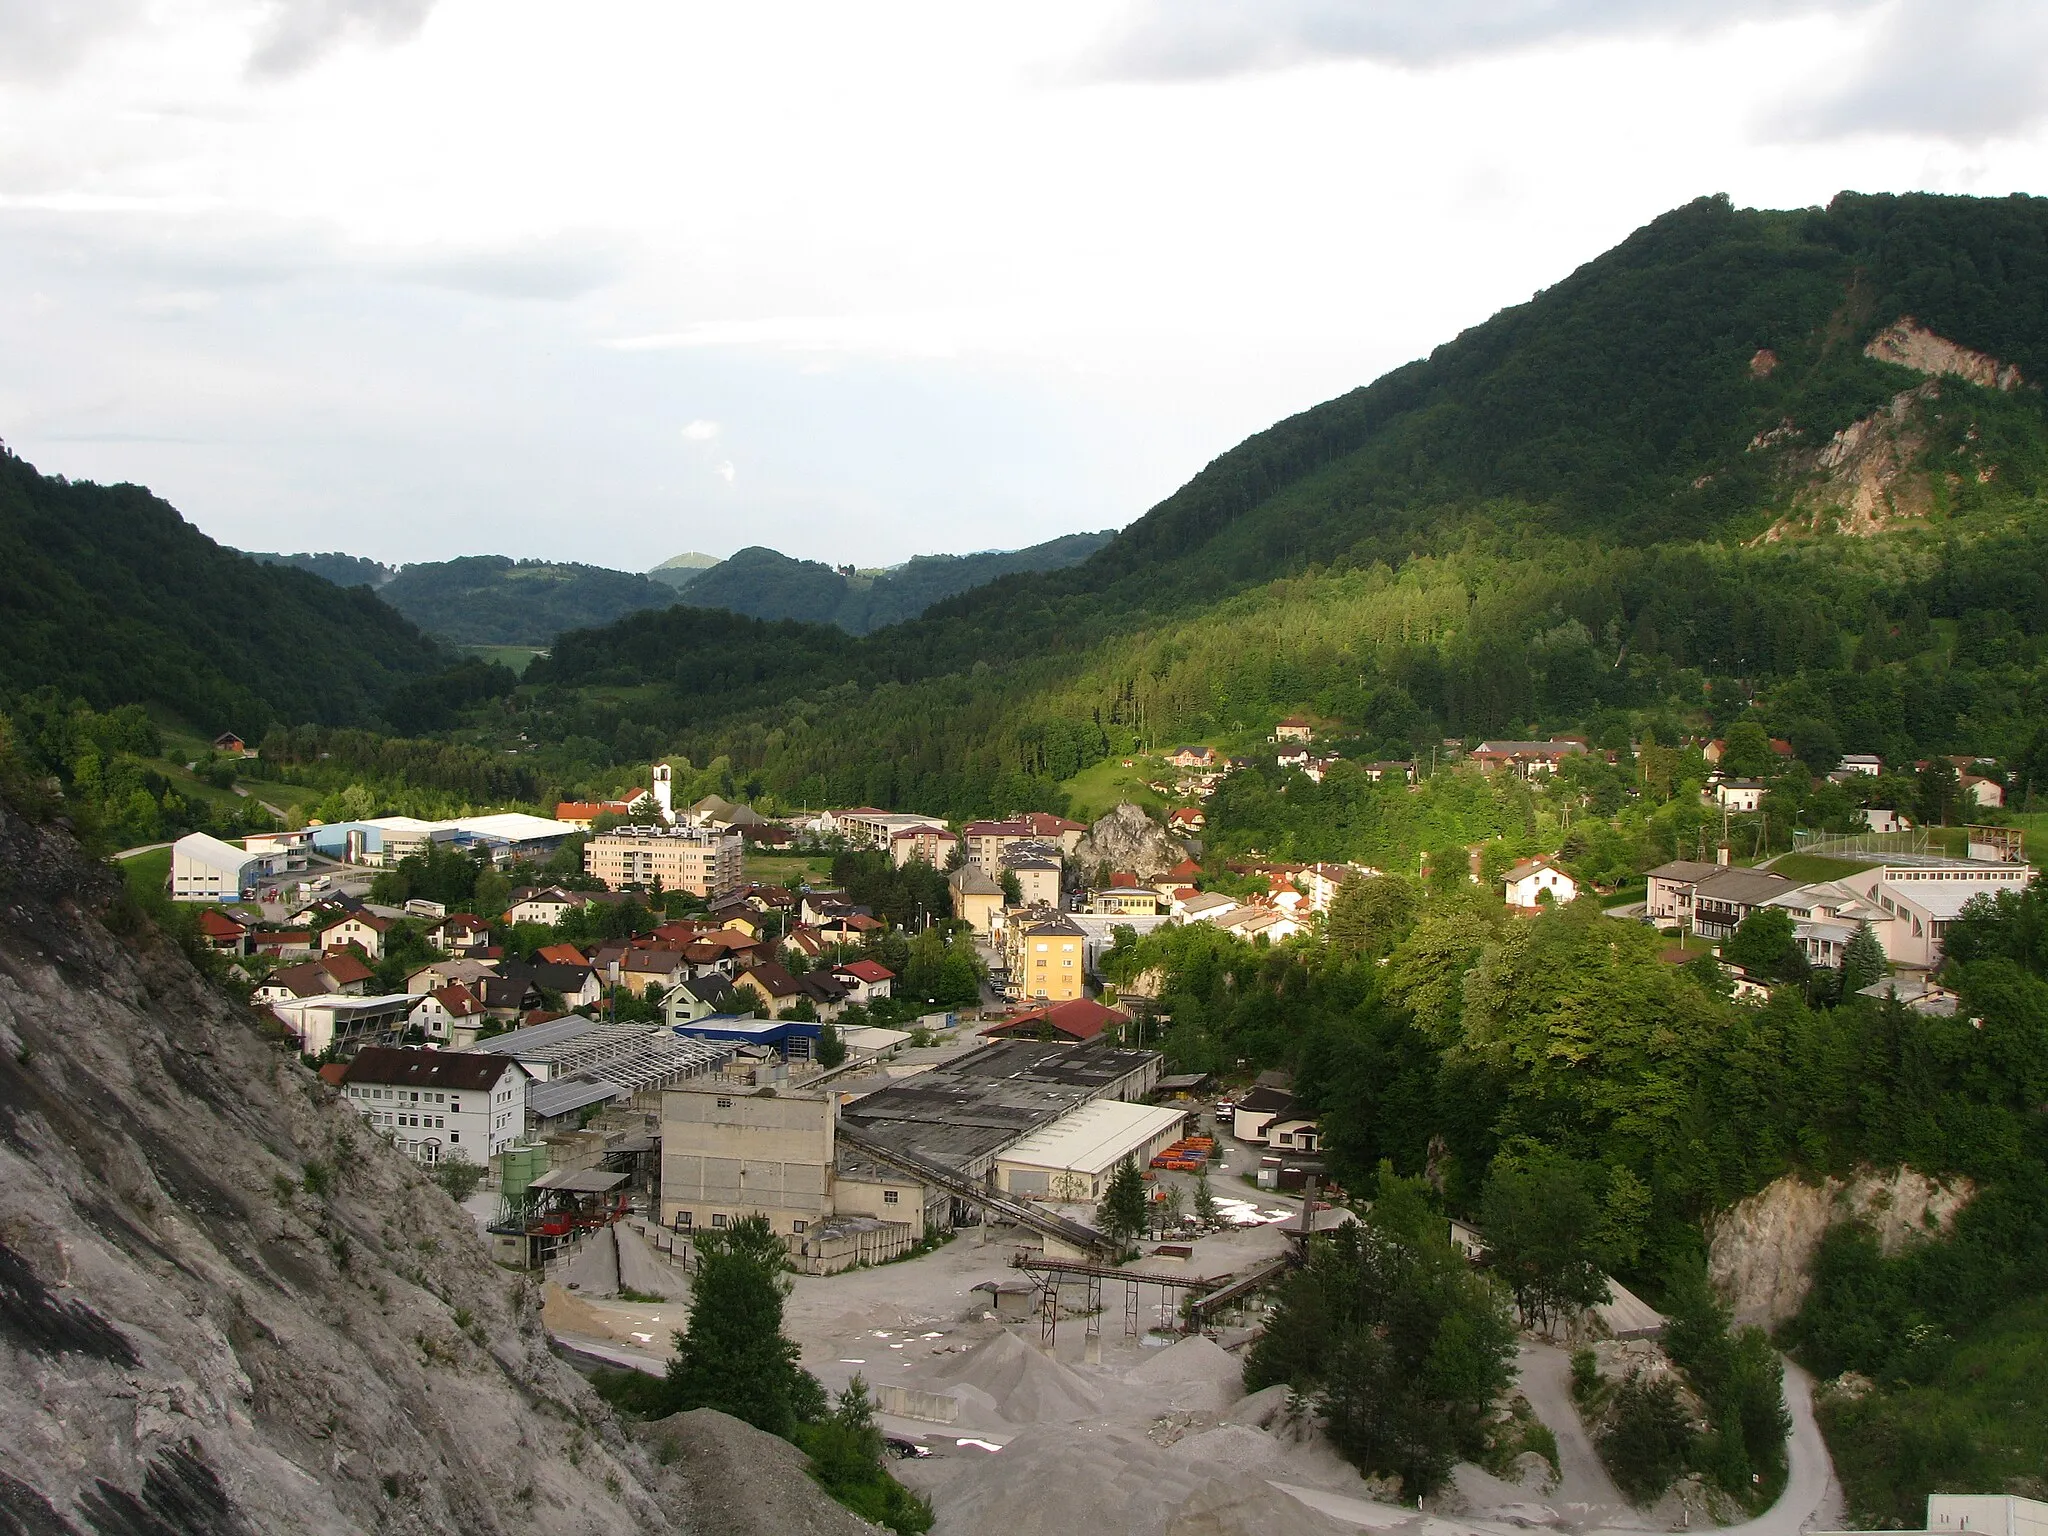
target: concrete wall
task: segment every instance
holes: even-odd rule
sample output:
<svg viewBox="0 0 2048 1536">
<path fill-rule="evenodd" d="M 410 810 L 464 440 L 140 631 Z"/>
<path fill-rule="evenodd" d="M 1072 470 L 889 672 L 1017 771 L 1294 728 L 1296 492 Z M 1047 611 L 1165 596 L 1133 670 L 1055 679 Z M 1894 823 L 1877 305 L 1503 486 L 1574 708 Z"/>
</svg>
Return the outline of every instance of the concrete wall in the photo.
<svg viewBox="0 0 2048 1536">
<path fill-rule="evenodd" d="M 832 1212 L 831 1168 L 835 1150 L 833 1105 L 829 1099 L 760 1094 L 736 1088 L 724 1093 L 686 1089 L 664 1094 L 661 1211 L 663 1225 L 674 1226 L 680 1213 L 688 1212 L 692 1228 L 718 1227 L 717 1217 L 733 1218 L 758 1212 L 768 1216 L 777 1233 L 790 1234 L 796 1222 L 815 1223 Z"/>
<path fill-rule="evenodd" d="M 927 1224 L 923 1187 L 914 1180 L 893 1178 L 875 1181 L 840 1177 L 833 1181 L 832 1202 L 836 1214 L 872 1216 L 883 1220 L 909 1224 L 920 1238 Z"/>
</svg>

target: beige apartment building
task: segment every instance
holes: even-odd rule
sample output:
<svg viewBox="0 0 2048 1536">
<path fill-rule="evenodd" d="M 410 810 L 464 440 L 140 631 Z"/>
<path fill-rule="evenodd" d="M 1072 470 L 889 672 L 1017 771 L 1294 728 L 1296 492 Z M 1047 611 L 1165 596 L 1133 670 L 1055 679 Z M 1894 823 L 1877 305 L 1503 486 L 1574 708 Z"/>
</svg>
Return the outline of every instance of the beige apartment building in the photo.
<svg viewBox="0 0 2048 1536">
<path fill-rule="evenodd" d="M 622 826 L 592 837 L 584 848 L 585 871 L 614 891 L 636 886 L 647 889 L 682 890 L 709 900 L 738 890 L 742 879 L 743 839 L 737 830 L 643 825 Z"/>
<path fill-rule="evenodd" d="M 1006 954 L 1009 969 L 1008 994 L 1013 1000 L 1054 1003 L 1078 999 L 1084 995 L 1087 932 L 1070 919 L 1053 911 L 1039 917 L 1013 918 L 1006 927 Z"/>
</svg>

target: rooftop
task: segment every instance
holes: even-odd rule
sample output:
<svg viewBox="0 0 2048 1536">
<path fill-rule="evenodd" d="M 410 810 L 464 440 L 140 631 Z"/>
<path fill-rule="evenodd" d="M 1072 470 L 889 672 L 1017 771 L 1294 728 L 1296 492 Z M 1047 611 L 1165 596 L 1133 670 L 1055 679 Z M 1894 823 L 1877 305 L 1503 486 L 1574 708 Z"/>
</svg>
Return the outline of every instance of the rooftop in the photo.
<svg viewBox="0 0 2048 1536">
<path fill-rule="evenodd" d="M 1133 1104 L 1117 1100 L 1100 1100 L 1087 1104 L 1051 1125 L 1026 1137 L 1002 1153 L 1005 1161 L 1098 1174 L 1107 1171 L 1155 1136 L 1179 1126 L 1185 1117 L 1182 1110 Z"/>
</svg>

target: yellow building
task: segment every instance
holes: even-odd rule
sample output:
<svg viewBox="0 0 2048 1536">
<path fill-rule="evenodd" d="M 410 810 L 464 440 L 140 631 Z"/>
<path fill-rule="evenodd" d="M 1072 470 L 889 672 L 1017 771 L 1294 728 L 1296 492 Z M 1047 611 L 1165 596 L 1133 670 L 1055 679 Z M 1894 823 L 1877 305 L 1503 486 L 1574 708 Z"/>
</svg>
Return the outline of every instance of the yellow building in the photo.
<svg viewBox="0 0 2048 1536">
<path fill-rule="evenodd" d="M 1007 947 L 1010 955 L 1009 991 L 1012 997 L 1040 1002 L 1064 1002 L 1084 996 L 1086 931 L 1064 916 L 1054 914 L 1014 925 Z"/>
<path fill-rule="evenodd" d="M 726 895 L 737 889 L 742 879 L 743 839 L 737 831 L 632 824 L 593 836 L 584 849 L 585 870 L 614 891 L 637 886 L 645 889 L 682 890 L 707 899 Z"/>
</svg>

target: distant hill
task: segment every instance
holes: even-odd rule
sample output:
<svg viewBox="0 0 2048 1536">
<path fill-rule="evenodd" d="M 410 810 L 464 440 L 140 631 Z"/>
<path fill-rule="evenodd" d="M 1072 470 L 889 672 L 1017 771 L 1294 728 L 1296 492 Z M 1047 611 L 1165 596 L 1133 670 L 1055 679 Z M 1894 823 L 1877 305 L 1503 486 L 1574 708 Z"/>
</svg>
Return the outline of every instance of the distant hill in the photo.
<svg viewBox="0 0 2048 1536">
<path fill-rule="evenodd" d="M 647 573 L 651 578 L 678 589 L 689 585 L 705 571 L 722 563 L 717 557 L 697 551 L 690 551 L 671 557 Z"/>
<path fill-rule="evenodd" d="M 691 606 L 717 608 L 765 620 L 797 619 L 832 623 L 856 636 L 915 617 L 937 602 L 1005 576 L 1064 568 L 1084 561 L 1116 536 L 1107 532 L 1071 534 L 1020 550 L 916 557 L 902 565 L 879 572 L 848 572 L 818 562 L 795 559 L 764 547 L 750 547 L 696 575 L 682 587 L 681 601 Z"/>
<path fill-rule="evenodd" d="M 376 588 L 391 580 L 399 569 L 368 558 L 338 552 L 285 554 L 260 552 L 246 552 L 250 558 L 264 564 L 285 565 L 307 571 L 340 587 L 364 585 Z"/>
<path fill-rule="evenodd" d="M 66 482 L 0 449 L 0 696 L 15 697 L 48 685 L 101 709 L 127 703 L 161 706 L 204 732 L 231 729 L 253 740 L 272 721 L 367 725 L 384 721 L 394 695 L 444 668 L 451 659 L 408 621 L 366 589 L 342 589 L 303 570 L 263 563 L 218 545 L 141 486 Z"/>
<path fill-rule="evenodd" d="M 677 600 L 672 588 L 647 576 L 588 565 L 483 555 L 403 566 L 378 592 L 383 599 L 428 631 L 457 644 L 548 646 L 559 631 L 604 625 L 637 611 L 666 608 Z"/>
</svg>

